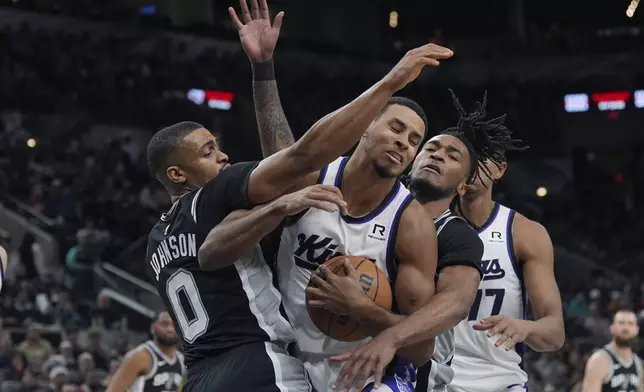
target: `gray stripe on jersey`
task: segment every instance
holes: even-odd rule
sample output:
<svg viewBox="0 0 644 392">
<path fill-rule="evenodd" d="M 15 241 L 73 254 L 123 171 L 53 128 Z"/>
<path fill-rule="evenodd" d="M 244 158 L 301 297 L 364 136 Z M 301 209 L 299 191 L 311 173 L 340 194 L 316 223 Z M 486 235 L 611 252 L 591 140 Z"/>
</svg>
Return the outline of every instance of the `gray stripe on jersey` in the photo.
<svg viewBox="0 0 644 392">
<path fill-rule="evenodd" d="M 273 286 L 273 275 L 264 258 L 258 244 L 253 250 L 234 263 L 241 281 L 244 291 L 247 296 L 250 310 L 256 318 L 259 326 L 269 337 L 271 341 L 276 342 L 289 343 L 295 341 L 295 333 L 289 322 L 284 318 L 280 312 L 281 296 L 277 289 Z"/>
</svg>

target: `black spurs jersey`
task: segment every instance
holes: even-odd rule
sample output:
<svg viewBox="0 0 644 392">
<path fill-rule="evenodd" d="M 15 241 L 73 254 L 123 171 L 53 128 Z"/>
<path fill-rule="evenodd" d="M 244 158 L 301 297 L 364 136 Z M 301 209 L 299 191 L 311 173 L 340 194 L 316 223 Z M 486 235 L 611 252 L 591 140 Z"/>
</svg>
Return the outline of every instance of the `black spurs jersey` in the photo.
<svg viewBox="0 0 644 392">
<path fill-rule="evenodd" d="M 630 364 L 621 359 L 608 345 L 601 349 L 610 360 L 610 366 L 609 375 L 604 382 L 602 386 L 602 392 L 637 392 L 642 382 L 642 376 L 641 372 L 642 365 L 641 361 L 637 355 L 633 353 L 631 356 Z"/>
<path fill-rule="evenodd" d="M 438 249 L 438 261 L 435 281 L 438 282 L 440 271 L 447 267 L 458 265 L 469 266 L 476 269 L 482 278 L 483 274 L 479 265 L 483 254 L 483 244 L 477 234 L 465 220 L 451 212 L 451 210 L 447 210 L 434 220 L 436 230 Z M 450 367 L 455 351 L 453 327 L 436 338 L 435 350 L 430 362 L 418 369 L 418 379 L 415 390 L 419 392 L 425 392 L 435 390 L 442 390 L 452 379 L 455 373 Z"/>
<path fill-rule="evenodd" d="M 169 358 L 164 354 L 160 350 L 153 341 L 147 341 L 138 347 L 147 350 L 152 359 L 152 367 L 150 372 L 137 378 L 130 388 L 128 392 L 176 392 L 182 384 L 185 371 L 183 360 L 183 355 L 177 350 L 175 350 L 173 358 Z"/>
<path fill-rule="evenodd" d="M 247 195 L 248 179 L 258 162 L 238 163 L 225 169 L 214 179 L 200 189 L 185 194 L 174 203 L 169 211 L 162 216 L 149 235 L 147 258 L 159 293 L 176 326 L 183 344 L 187 367 L 203 359 L 213 357 L 244 344 L 267 341 L 290 342 L 294 340 L 294 333 L 290 325 L 279 312 L 281 297 L 272 284 L 272 273 L 266 264 L 258 245 L 232 265 L 215 271 L 204 271 L 198 264 L 197 253 L 210 230 L 218 224 L 232 211 L 251 208 Z"/>
</svg>

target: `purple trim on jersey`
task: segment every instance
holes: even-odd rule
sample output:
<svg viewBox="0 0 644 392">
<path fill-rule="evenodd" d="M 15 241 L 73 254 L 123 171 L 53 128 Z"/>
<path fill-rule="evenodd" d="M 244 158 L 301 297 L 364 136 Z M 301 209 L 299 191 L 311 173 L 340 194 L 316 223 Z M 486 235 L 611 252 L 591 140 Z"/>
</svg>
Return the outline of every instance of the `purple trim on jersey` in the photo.
<svg viewBox="0 0 644 392">
<path fill-rule="evenodd" d="M 506 389 L 511 389 L 515 387 L 519 386 L 523 387 L 527 392 L 528 390 L 528 384 L 526 383 L 520 384 L 522 383 L 517 383 L 519 384 L 513 384 L 506 387 Z"/>
<path fill-rule="evenodd" d="M 295 215 L 285 218 L 284 222 L 285 226 L 291 226 L 298 222 L 308 211 L 309 209 L 308 208 Z M 316 181 L 316 184 L 323 184 L 326 174 L 328 170 L 328 165 L 326 165 L 320 169 L 320 172 L 318 177 Z"/>
<path fill-rule="evenodd" d="M 2 288 L 2 284 L 4 276 L 4 270 L 2 261 L 0 259 L 0 289 Z"/>
<path fill-rule="evenodd" d="M 401 217 L 404 211 L 414 199 L 413 195 L 409 193 L 400 205 L 394 216 L 389 232 L 387 244 L 385 265 L 386 265 L 392 289 L 393 290 L 395 282 L 395 278 L 397 273 L 397 266 L 395 262 L 395 245 Z"/>
<path fill-rule="evenodd" d="M 520 282 L 523 311 L 523 319 L 527 319 L 528 298 L 523 275 L 523 270 L 519 260 L 514 251 L 514 243 L 512 229 L 516 211 L 510 210 L 507 221 L 506 232 L 506 245 L 509 258 L 510 258 L 513 269 Z M 525 343 L 524 342 L 517 344 L 516 349 L 517 353 L 521 356 L 522 360 L 525 352 Z M 523 369 L 523 360 L 520 365 Z"/>
<path fill-rule="evenodd" d="M 387 195 L 377 207 L 368 214 L 363 217 L 357 218 L 341 215 L 342 219 L 347 223 L 351 224 L 356 223 L 364 223 L 368 222 L 376 217 L 385 210 L 394 199 L 400 189 L 401 185 L 400 181 L 396 181 L 395 184 Z M 343 178 L 343 172 L 349 159 L 348 157 L 343 157 L 338 169 L 335 180 L 335 186 L 339 189 L 341 189 Z"/>
<path fill-rule="evenodd" d="M 463 215 L 462 218 L 474 229 L 477 234 L 479 234 L 488 228 L 494 221 L 500 209 L 500 205 L 499 203 L 495 203 L 495 204 L 492 211 L 490 215 L 484 224 L 479 228 L 478 228 L 473 224 Z"/>
</svg>

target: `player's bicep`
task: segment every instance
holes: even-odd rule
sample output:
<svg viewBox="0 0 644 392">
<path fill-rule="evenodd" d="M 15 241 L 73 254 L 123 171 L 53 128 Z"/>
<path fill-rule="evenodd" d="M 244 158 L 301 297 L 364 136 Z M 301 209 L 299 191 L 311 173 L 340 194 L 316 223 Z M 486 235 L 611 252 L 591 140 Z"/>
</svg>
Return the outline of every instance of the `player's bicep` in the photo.
<svg viewBox="0 0 644 392">
<path fill-rule="evenodd" d="M 539 319 L 551 315 L 562 315 L 561 299 L 554 272 L 554 253 L 552 243 L 546 229 L 538 223 L 530 221 L 523 217 L 517 216 L 515 223 L 515 244 L 518 244 L 517 254 L 523 265 L 523 274 L 531 305 L 535 318 Z"/>
<path fill-rule="evenodd" d="M 150 354 L 144 349 L 139 349 L 127 355 L 117 371 L 111 379 L 105 392 L 124 392 L 129 389 L 136 379 L 138 377 L 150 372 L 152 365 L 152 359 Z"/>
<path fill-rule="evenodd" d="M 586 365 L 582 388 L 582 392 L 601 392 L 603 382 L 608 377 L 608 369 L 610 365 L 605 355 L 600 351 L 596 351 L 589 359 Z"/>
<path fill-rule="evenodd" d="M 436 274 L 437 250 L 436 232 L 433 220 L 422 208 L 417 202 L 413 201 L 411 205 L 403 212 L 399 225 L 396 241 L 396 254 L 399 264 L 395 286 L 396 301 L 401 312 L 409 314 L 420 308 L 434 295 L 435 289 L 434 279 Z"/>
</svg>

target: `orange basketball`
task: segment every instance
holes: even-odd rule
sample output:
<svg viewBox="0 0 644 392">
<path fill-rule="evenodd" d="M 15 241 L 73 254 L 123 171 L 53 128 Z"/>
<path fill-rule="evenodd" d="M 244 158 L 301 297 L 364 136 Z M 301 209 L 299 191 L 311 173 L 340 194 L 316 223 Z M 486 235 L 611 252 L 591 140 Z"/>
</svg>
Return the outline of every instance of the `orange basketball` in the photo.
<svg viewBox="0 0 644 392">
<path fill-rule="evenodd" d="M 340 276 L 345 276 L 345 271 L 343 265 L 343 261 L 346 257 L 356 271 L 360 281 L 367 296 L 380 306 L 390 311 L 392 304 L 392 293 L 390 284 L 385 274 L 372 260 L 359 256 L 338 256 L 328 260 L 323 264 L 331 272 Z M 324 309 L 315 308 L 308 306 L 309 297 L 307 293 L 307 307 L 308 313 L 312 321 L 323 333 L 332 338 L 337 340 L 350 342 L 364 339 L 369 336 L 360 330 L 360 326 L 358 322 L 348 316 L 344 316 L 336 315 Z"/>
</svg>

